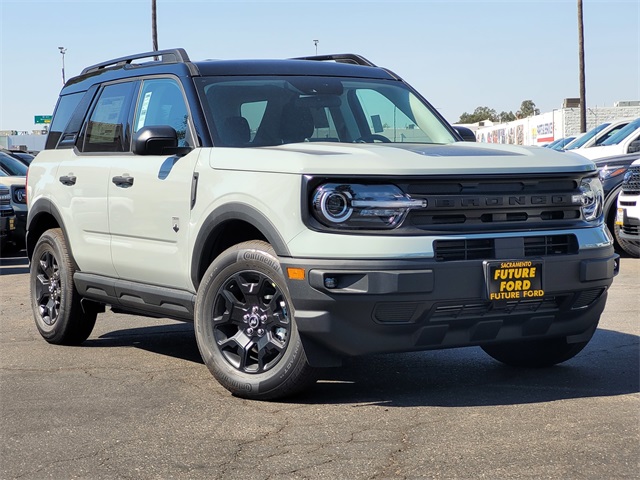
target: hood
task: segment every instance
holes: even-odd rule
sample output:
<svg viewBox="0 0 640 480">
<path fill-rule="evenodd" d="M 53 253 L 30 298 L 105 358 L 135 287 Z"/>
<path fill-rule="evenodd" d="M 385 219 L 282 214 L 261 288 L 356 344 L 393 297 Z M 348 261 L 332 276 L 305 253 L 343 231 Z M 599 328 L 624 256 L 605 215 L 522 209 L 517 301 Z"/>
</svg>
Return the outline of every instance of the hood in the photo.
<svg viewBox="0 0 640 480">
<path fill-rule="evenodd" d="M 25 186 L 26 184 L 26 177 L 24 176 L 0 176 L 0 185 L 10 186 L 14 185 L 18 185 Z"/>
<path fill-rule="evenodd" d="M 552 173 L 588 172 L 595 171 L 594 163 L 574 153 L 562 152 L 535 147 L 530 147 L 463 142 L 445 145 L 403 144 L 349 144 L 326 142 L 306 142 L 272 147 L 240 148 L 224 148 L 218 147 L 210 149 L 210 164 L 213 168 L 222 169 L 321 175 L 434 175 Z"/>
</svg>

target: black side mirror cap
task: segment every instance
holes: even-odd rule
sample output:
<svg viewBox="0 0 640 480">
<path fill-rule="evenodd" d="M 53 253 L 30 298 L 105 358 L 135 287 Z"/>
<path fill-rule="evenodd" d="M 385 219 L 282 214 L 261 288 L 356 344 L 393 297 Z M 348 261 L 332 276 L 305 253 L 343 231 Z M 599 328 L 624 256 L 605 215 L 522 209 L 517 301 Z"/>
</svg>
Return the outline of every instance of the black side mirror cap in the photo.
<svg viewBox="0 0 640 480">
<path fill-rule="evenodd" d="M 133 137 L 132 148 L 133 153 L 137 155 L 157 155 L 180 154 L 187 154 L 191 149 L 183 147 L 178 147 L 177 131 L 172 127 L 167 125 L 156 125 L 154 126 L 147 126 L 142 128 L 135 133 Z"/>
<path fill-rule="evenodd" d="M 475 134 L 470 128 L 462 126 L 456 125 L 451 126 L 455 129 L 462 139 L 463 141 L 470 142 L 476 142 L 476 138 Z"/>
</svg>

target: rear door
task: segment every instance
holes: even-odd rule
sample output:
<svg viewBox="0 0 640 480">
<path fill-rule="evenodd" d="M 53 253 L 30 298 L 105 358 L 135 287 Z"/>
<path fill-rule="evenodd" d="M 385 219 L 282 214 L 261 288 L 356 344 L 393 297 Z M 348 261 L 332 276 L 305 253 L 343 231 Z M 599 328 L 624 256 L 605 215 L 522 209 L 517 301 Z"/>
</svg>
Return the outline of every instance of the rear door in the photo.
<svg viewBox="0 0 640 480">
<path fill-rule="evenodd" d="M 115 277 L 116 273 L 111 260 L 107 197 L 110 158 L 129 149 L 130 140 L 127 131 L 127 120 L 130 115 L 133 94 L 137 82 L 128 81 L 106 85 L 99 90 L 91 108 L 86 122 L 82 123 L 82 118 L 72 119 L 61 138 L 54 155 L 59 156 L 59 164 L 56 175 L 56 191 L 52 193 L 64 221 L 75 261 L 84 273 L 94 273 Z M 71 128 L 72 124 L 77 124 L 78 128 Z M 80 125 L 83 131 L 78 132 Z"/>
</svg>

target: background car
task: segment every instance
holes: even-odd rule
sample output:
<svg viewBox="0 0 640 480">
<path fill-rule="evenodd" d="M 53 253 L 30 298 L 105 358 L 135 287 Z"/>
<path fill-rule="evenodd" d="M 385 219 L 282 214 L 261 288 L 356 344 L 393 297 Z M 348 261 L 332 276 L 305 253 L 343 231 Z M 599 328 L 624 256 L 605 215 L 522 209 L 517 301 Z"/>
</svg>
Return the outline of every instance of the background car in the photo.
<svg viewBox="0 0 640 480">
<path fill-rule="evenodd" d="M 640 158 L 640 152 L 635 153 L 602 158 L 595 161 L 603 187 L 605 196 L 604 209 L 605 220 L 608 228 L 614 237 L 616 250 L 619 252 L 627 252 L 624 242 L 621 242 L 618 234 L 619 228 L 615 223 L 616 221 L 617 199 L 622 188 L 622 184 L 624 177 L 630 166 L 634 161 Z"/>
<path fill-rule="evenodd" d="M 548 147 L 558 151 L 564 151 L 565 147 L 572 141 L 577 137 L 574 136 L 568 136 L 570 137 L 565 137 L 558 140 L 554 142 L 554 144 L 550 147 Z"/>
<path fill-rule="evenodd" d="M 23 162 L 3 152 L 0 152 L 0 184 L 6 186 L 10 191 L 10 204 L 15 213 L 15 228 L 12 232 L 8 240 L 14 243 L 17 248 L 22 248 L 25 243 L 27 213 L 26 192 L 26 176 L 28 168 Z"/>
<path fill-rule="evenodd" d="M 19 150 L 12 150 L 0 149 L 0 152 L 4 153 L 13 157 L 23 162 L 27 167 L 36 156 L 29 153 Z"/>
<path fill-rule="evenodd" d="M 566 150 L 584 149 L 601 145 L 603 142 L 623 128 L 629 123 L 635 119 L 632 118 L 626 118 L 603 123 L 592 129 L 574 140 L 565 147 Z"/>
<path fill-rule="evenodd" d="M 11 238 L 12 234 L 15 229 L 15 214 L 10 202 L 11 197 L 9 188 L 1 184 L 0 185 L 0 254 L 3 251 L 7 241 Z M 5 176 L 4 172 L 0 171 L 0 177 Z"/>
<path fill-rule="evenodd" d="M 587 158 L 594 160 L 600 158 L 627 153 L 632 153 L 640 151 L 640 118 L 638 118 L 628 124 L 606 140 L 599 146 L 586 149 L 581 149 L 574 151 Z"/>
</svg>

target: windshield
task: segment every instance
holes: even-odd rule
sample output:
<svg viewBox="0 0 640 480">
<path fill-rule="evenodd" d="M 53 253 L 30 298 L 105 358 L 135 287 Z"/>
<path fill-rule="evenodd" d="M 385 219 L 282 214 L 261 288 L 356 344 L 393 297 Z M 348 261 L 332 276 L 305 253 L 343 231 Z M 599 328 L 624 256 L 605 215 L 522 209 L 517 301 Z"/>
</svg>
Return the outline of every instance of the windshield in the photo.
<svg viewBox="0 0 640 480">
<path fill-rule="evenodd" d="M 615 145 L 619 143 L 623 140 L 634 131 L 640 127 L 640 118 L 638 118 L 619 130 L 619 131 L 603 142 L 602 141 L 601 146 L 611 145 Z"/>
<path fill-rule="evenodd" d="M 10 176 L 26 176 L 27 171 L 28 169 L 26 165 L 19 160 L 12 157 L 0 151 L 0 166 L 9 173 Z"/>
<path fill-rule="evenodd" d="M 604 123 L 595 127 L 583 135 L 575 139 L 566 146 L 564 150 L 570 150 L 581 147 L 594 137 L 600 132 L 604 129 L 610 125 L 610 123 Z"/>
<path fill-rule="evenodd" d="M 392 81 L 329 77 L 207 77 L 198 79 L 198 85 L 215 145 L 238 147 L 269 146 L 301 142 L 323 142 L 370 143 L 377 142 L 447 144 L 458 140 L 432 109 L 401 82 Z"/>
</svg>

